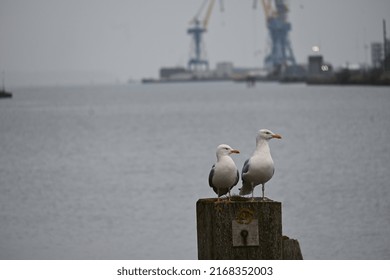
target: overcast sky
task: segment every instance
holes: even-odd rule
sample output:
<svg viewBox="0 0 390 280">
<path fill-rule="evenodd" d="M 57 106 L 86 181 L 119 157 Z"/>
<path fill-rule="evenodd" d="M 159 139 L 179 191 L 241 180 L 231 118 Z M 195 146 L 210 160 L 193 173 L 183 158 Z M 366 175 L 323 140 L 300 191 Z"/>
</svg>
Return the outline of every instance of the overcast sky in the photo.
<svg viewBox="0 0 390 280">
<path fill-rule="evenodd" d="M 129 79 L 140 79 L 144 77 L 158 77 L 159 68 L 163 66 L 186 66 L 189 56 L 191 38 L 186 32 L 190 22 L 204 0 L 4 0 L 0 0 L 0 71 L 9 86 L 47 84 L 80 84 L 118 82 L 125 82 Z M 313 45 L 319 45 L 326 61 L 331 63 L 336 67 L 346 63 L 371 63 L 369 46 L 371 42 L 382 41 L 382 20 L 386 19 L 390 35 L 390 0 L 287 0 L 290 7 L 289 20 L 292 25 L 290 37 L 296 60 L 300 63 L 305 63 Z M 237 66 L 261 67 L 269 46 L 269 42 L 264 15 L 260 5 L 254 11 L 253 0 L 218 0 L 211 16 L 205 40 L 208 58 L 212 67 L 219 61 L 231 61 Z"/>
</svg>

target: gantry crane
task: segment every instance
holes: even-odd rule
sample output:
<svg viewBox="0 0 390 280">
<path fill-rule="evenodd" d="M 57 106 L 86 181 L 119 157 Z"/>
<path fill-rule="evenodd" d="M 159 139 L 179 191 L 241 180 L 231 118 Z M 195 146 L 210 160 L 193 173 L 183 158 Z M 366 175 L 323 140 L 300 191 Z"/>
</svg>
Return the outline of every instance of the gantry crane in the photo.
<svg viewBox="0 0 390 280">
<path fill-rule="evenodd" d="M 264 63 L 266 68 L 273 73 L 280 73 L 284 67 L 291 66 L 296 66 L 296 62 L 289 39 L 288 33 L 291 29 L 291 24 L 287 20 L 288 8 L 284 0 L 262 0 L 262 3 L 266 19 L 267 26 L 271 40 L 271 52 L 265 58 Z"/>
<path fill-rule="evenodd" d="M 209 68 L 209 64 L 206 58 L 203 43 L 202 37 L 203 33 L 207 31 L 208 24 L 215 1 L 216 0 L 205 0 L 202 5 L 198 12 L 191 21 L 190 23 L 192 26 L 187 31 L 188 34 L 192 35 L 192 39 L 191 50 L 190 58 L 188 62 L 188 69 L 196 71 Z M 209 2 L 206 13 L 202 21 L 199 19 L 202 12 L 207 2 Z"/>
</svg>

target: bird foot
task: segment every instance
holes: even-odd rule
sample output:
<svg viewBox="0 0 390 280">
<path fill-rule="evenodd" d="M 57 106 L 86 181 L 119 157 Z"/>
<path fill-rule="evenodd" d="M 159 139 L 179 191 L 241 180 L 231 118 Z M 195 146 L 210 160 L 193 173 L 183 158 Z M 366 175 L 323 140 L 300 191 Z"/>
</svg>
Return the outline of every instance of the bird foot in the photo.
<svg viewBox="0 0 390 280">
<path fill-rule="evenodd" d="M 219 198 L 213 203 L 217 204 L 225 202 Z"/>
</svg>

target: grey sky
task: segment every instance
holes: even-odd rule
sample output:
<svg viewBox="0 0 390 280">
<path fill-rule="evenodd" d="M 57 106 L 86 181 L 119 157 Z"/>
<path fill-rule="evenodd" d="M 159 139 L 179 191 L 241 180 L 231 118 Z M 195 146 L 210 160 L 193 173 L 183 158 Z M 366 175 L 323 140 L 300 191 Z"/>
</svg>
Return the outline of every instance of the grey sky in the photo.
<svg viewBox="0 0 390 280">
<path fill-rule="evenodd" d="M 185 66 L 189 57 L 190 42 L 191 38 L 186 34 L 189 22 L 204 0 L 21 0 L 0 0 L 0 71 L 5 73 L 6 83 L 11 86 L 20 85 L 89 83 L 126 82 L 128 78 L 158 77 L 158 71 L 161 66 Z M 290 37 L 296 58 L 299 63 L 304 63 L 313 45 L 320 45 L 322 53 L 327 61 L 338 67 L 346 62 L 353 63 L 370 62 L 370 53 L 368 47 L 372 41 L 382 41 L 382 19 L 386 19 L 390 35 L 390 0 L 288 0 L 290 7 L 289 19 L 293 28 Z M 253 0 L 223 0 L 224 11 L 222 13 L 218 0 L 212 14 L 205 40 L 208 58 L 213 68 L 218 61 L 231 61 L 238 66 L 261 66 L 268 44 L 268 36 L 263 12 L 259 4 L 257 10 L 252 10 Z"/>
</svg>

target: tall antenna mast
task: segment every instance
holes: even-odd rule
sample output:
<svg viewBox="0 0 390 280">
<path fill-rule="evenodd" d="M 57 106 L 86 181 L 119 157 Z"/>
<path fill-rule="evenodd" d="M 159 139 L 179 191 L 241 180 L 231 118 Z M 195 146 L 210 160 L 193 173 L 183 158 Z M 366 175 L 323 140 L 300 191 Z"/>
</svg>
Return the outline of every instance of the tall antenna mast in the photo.
<svg viewBox="0 0 390 280">
<path fill-rule="evenodd" d="M 387 69 L 387 51 L 387 46 L 386 29 L 386 21 L 387 20 L 383 19 L 383 49 L 384 55 L 383 66 L 383 70 L 386 71 Z"/>
<path fill-rule="evenodd" d="M 4 93 L 5 89 L 5 71 L 2 71 L 2 90 Z"/>
</svg>

